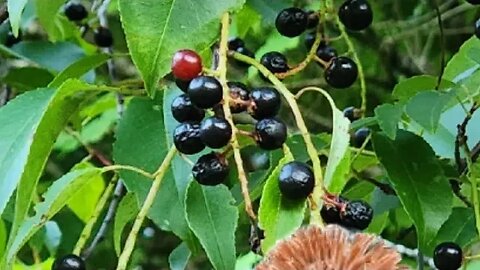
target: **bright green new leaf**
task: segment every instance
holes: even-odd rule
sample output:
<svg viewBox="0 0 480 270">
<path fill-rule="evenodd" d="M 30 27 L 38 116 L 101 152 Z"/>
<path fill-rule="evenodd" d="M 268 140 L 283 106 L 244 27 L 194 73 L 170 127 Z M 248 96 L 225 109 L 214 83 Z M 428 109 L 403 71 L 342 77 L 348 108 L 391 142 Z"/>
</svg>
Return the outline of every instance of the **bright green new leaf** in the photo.
<svg viewBox="0 0 480 270">
<path fill-rule="evenodd" d="M 125 196 L 124 196 L 118 206 L 114 222 L 114 247 L 118 256 L 121 251 L 121 246 L 122 234 L 126 225 L 133 220 L 139 211 L 136 198 L 134 193 L 129 193 Z"/>
<path fill-rule="evenodd" d="M 64 40 L 68 37 L 73 36 L 73 32 L 76 31 L 76 25 L 70 22 L 60 15 L 59 11 L 61 7 L 65 4 L 65 0 L 34 0 L 38 20 L 48 34 L 49 40 L 53 42 Z"/>
<path fill-rule="evenodd" d="M 9 16 L 9 18 L 12 30 L 15 36 L 17 36 L 19 31 L 21 17 L 24 9 L 28 1 L 29 0 L 8 0 L 7 5 Z"/>
<path fill-rule="evenodd" d="M 169 72 L 172 57 L 176 50 L 188 48 L 200 52 L 209 48 L 219 34 L 219 23 L 222 13 L 240 8 L 245 0 L 206 0 L 199 2 L 187 0 L 169 0 L 165 1 L 149 0 L 140 1 L 120 0 L 119 4 L 120 14 L 128 45 L 133 60 L 142 75 L 148 93 L 152 95 L 160 78 Z"/>
<path fill-rule="evenodd" d="M 239 214 L 237 208 L 233 205 L 234 201 L 230 192 L 226 186 L 222 185 L 214 186 L 203 186 L 192 180 L 188 188 L 185 203 L 185 211 L 189 226 L 199 240 L 215 270 L 231 270 L 235 268 L 236 255 L 235 238 L 235 233 Z"/>
<path fill-rule="evenodd" d="M 432 149 L 422 138 L 404 130 L 399 130 L 395 140 L 389 139 L 386 135 L 379 133 L 375 133 L 373 137 L 374 148 L 380 161 L 386 170 L 390 181 L 398 196 L 405 210 L 415 225 L 417 231 L 418 243 L 421 250 L 426 251 L 442 225 L 450 215 L 452 207 L 453 194 L 448 181 Z"/>
<path fill-rule="evenodd" d="M 390 139 L 395 139 L 399 122 L 400 122 L 403 112 L 402 106 L 395 104 L 396 105 L 388 104 L 384 104 L 375 108 L 375 114 L 378 123 L 380 127 Z"/>
</svg>

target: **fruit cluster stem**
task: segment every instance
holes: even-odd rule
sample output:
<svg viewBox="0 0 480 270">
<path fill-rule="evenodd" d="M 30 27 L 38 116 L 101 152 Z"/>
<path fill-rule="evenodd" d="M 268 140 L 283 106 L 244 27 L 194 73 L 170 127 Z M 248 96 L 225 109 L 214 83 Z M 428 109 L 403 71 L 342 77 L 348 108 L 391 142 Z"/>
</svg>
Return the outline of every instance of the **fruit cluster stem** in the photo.
<svg viewBox="0 0 480 270">
<path fill-rule="evenodd" d="M 243 162 L 240 151 L 240 147 L 237 138 L 238 129 L 235 126 L 229 104 L 230 104 L 230 92 L 227 83 L 227 63 L 228 41 L 228 36 L 230 21 L 230 17 L 228 11 L 222 16 L 221 27 L 221 35 L 219 49 L 219 61 L 218 65 L 219 79 L 223 89 L 223 109 L 225 118 L 232 128 L 231 145 L 238 172 L 238 177 L 240 182 L 242 194 L 245 202 L 245 210 L 254 223 L 256 220 L 256 216 L 253 210 L 252 204 L 248 188 L 248 180 L 244 169 Z"/>
<path fill-rule="evenodd" d="M 171 162 L 177 151 L 173 145 L 170 149 L 162 163 L 159 168 L 155 174 L 155 178 L 144 202 L 135 220 L 131 230 L 128 236 L 123 250 L 119 258 L 116 270 L 123 270 L 127 269 L 128 262 L 133 251 L 138 233 L 140 230 L 144 220 L 153 204 L 155 198 L 158 192 L 163 179 Z"/>
<path fill-rule="evenodd" d="M 304 140 L 307 150 L 307 152 L 312 162 L 315 176 L 314 203 L 310 203 L 311 217 L 311 223 L 323 227 L 323 222 L 320 215 L 321 199 L 323 192 L 323 178 L 321 166 L 317 151 L 314 145 L 307 127 L 294 96 L 278 78 L 260 63 L 254 59 L 236 52 L 233 52 L 231 55 L 238 60 L 249 64 L 255 67 L 261 73 L 272 82 L 277 89 L 282 94 L 289 105 L 293 113 L 299 130 Z"/>
<path fill-rule="evenodd" d="M 107 202 L 111 195 L 118 180 L 118 176 L 116 174 L 110 182 L 104 192 L 100 199 L 97 203 L 97 205 L 82 231 L 82 232 L 77 242 L 72 254 L 79 255 L 83 249 L 87 241 L 90 237 L 94 226 L 101 214 Z"/>
</svg>

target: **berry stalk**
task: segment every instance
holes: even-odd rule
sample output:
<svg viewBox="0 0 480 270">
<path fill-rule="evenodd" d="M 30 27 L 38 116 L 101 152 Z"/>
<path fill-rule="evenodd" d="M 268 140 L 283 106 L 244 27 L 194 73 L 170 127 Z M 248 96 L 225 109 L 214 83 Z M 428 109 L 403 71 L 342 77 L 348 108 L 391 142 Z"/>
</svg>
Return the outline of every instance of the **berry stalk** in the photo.
<svg viewBox="0 0 480 270">
<path fill-rule="evenodd" d="M 319 209 L 321 209 L 321 198 L 323 194 L 323 176 L 319 158 L 318 157 L 318 153 L 313 143 L 308 130 L 297 103 L 295 97 L 277 77 L 266 68 L 254 59 L 236 52 L 231 55 L 235 59 L 249 64 L 255 67 L 262 74 L 272 82 L 284 97 L 289 105 L 293 113 L 299 130 L 304 140 L 307 150 L 309 156 L 312 161 L 315 177 L 314 202 L 310 204 L 311 216 L 311 223 L 323 227 L 323 222 L 321 218 Z"/>
<path fill-rule="evenodd" d="M 240 147 L 237 138 L 238 130 L 233 122 L 233 118 L 229 104 L 230 104 L 230 93 L 226 78 L 227 70 L 228 35 L 230 21 L 230 17 L 228 11 L 222 16 L 221 27 L 221 35 L 219 49 L 219 60 L 218 67 L 219 77 L 223 91 L 223 105 L 222 103 L 225 118 L 229 123 L 232 129 L 231 144 L 236 164 L 243 197 L 245 202 L 245 210 L 253 222 L 256 220 L 256 216 L 253 210 L 248 188 L 248 180 L 246 176 L 240 151 Z"/>
<path fill-rule="evenodd" d="M 138 233 L 148 212 L 153 204 L 155 198 L 158 192 L 164 176 L 173 158 L 177 152 L 176 147 L 172 146 L 166 156 L 161 165 L 155 174 L 155 178 L 144 202 L 128 236 L 123 250 L 119 258 L 116 270 L 123 270 L 127 269 L 128 262 L 133 251 Z"/>
</svg>

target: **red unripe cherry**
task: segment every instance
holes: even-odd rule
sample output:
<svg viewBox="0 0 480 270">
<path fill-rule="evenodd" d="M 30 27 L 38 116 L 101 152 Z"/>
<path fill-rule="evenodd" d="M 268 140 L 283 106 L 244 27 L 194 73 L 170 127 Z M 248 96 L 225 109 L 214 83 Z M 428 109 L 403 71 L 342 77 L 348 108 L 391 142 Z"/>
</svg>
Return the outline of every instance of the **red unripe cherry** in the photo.
<svg viewBox="0 0 480 270">
<path fill-rule="evenodd" d="M 182 80 L 189 81 L 193 79 L 199 75 L 202 71 L 202 61 L 199 55 L 195 51 L 189 50 L 179 50 L 174 54 L 171 67 L 173 75 L 178 79 Z"/>
</svg>

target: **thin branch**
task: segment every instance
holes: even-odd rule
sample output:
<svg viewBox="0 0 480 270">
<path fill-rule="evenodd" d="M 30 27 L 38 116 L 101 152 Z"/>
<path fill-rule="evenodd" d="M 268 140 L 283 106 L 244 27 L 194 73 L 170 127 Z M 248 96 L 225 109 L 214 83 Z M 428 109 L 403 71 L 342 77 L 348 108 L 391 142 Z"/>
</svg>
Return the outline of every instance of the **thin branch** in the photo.
<svg viewBox="0 0 480 270">
<path fill-rule="evenodd" d="M 461 193 L 461 188 L 460 184 L 461 184 L 458 180 L 454 179 L 450 179 L 450 185 L 452 190 L 458 199 L 459 199 L 468 207 L 472 208 L 473 206 L 466 196 Z"/>
<path fill-rule="evenodd" d="M 442 18 L 442 16 L 437 0 L 433 0 L 434 6 L 436 12 L 440 33 L 441 58 L 440 62 L 441 61 L 440 65 L 441 67 L 436 87 L 436 90 L 440 90 L 439 89 L 445 69 L 445 43 L 444 28 Z"/>
<path fill-rule="evenodd" d="M 10 87 L 7 84 L 4 88 L 4 89 L 0 95 L 0 107 L 6 105 L 10 98 L 12 92 Z"/>
<path fill-rule="evenodd" d="M 396 192 L 389 184 L 383 183 L 369 176 L 364 173 L 353 170 L 353 175 L 360 180 L 364 180 L 374 185 L 378 188 L 383 192 L 388 195 L 397 195 Z"/>
<path fill-rule="evenodd" d="M 414 259 L 418 261 L 419 260 L 419 256 L 423 256 L 422 261 L 432 269 L 436 269 L 435 265 L 432 258 L 426 257 L 425 257 L 420 253 L 418 249 L 412 249 L 399 244 L 394 243 L 384 239 L 385 244 L 393 248 L 399 253 L 407 257 L 413 258 Z"/>
<path fill-rule="evenodd" d="M 455 151 L 454 153 L 455 159 L 459 173 L 463 172 L 466 168 L 466 164 L 465 160 L 461 157 L 461 153 L 460 148 L 467 144 L 467 137 L 466 130 L 469 123 L 472 117 L 475 112 L 479 107 L 477 103 L 473 103 L 471 109 L 467 113 L 462 123 L 457 126 L 457 134 L 455 142 Z M 473 151 L 469 157 L 473 160 L 473 154 L 477 155 L 478 158 L 478 153 L 473 153 Z M 475 151 L 480 151 L 480 150 L 476 149 L 478 144 L 474 147 Z"/>
</svg>

